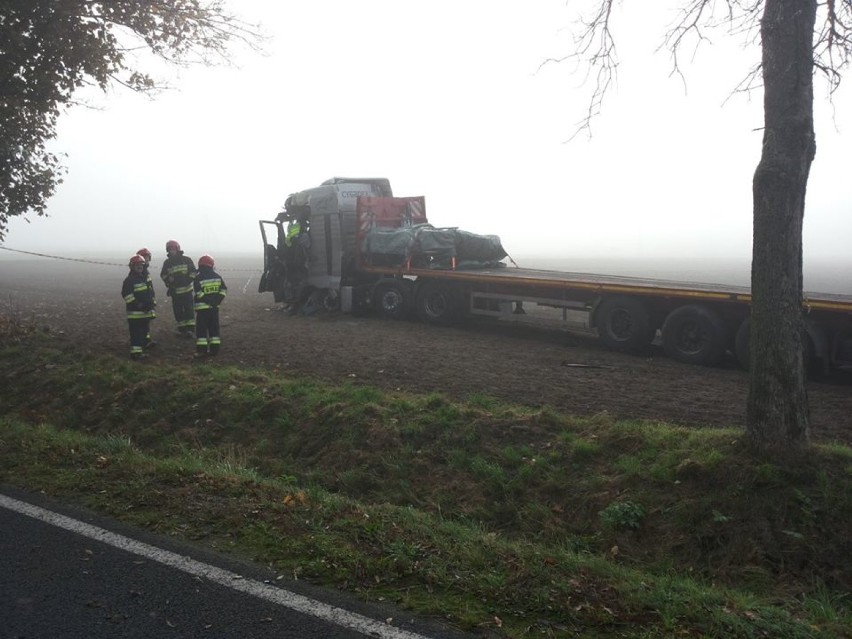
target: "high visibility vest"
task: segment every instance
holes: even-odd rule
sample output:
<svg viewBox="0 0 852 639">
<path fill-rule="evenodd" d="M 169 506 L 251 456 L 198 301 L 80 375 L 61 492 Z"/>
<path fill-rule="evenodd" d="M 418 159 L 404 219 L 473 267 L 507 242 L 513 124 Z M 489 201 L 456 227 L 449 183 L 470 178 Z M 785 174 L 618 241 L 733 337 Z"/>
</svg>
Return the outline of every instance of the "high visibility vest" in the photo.
<svg viewBox="0 0 852 639">
<path fill-rule="evenodd" d="M 301 227 L 299 222 L 293 221 L 288 225 L 287 232 L 284 242 L 287 247 L 292 246 L 293 240 L 299 235 L 301 231 Z"/>
</svg>

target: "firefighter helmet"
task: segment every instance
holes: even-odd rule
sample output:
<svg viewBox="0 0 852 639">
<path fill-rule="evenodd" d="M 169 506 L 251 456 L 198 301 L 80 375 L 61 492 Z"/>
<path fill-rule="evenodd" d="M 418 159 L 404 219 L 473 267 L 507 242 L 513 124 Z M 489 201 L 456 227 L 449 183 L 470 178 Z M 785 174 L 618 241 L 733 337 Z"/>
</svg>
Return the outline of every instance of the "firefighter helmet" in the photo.
<svg viewBox="0 0 852 639">
<path fill-rule="evenodd" d="M 131 257 L 129 261 L 129 267 L 132 268 L 138 265 L 145 265 L 145 259 L 140 255 L 136 254 Z"/>
<path fill-rule="evenodd" d="M 142 248 L 137 251 L 136 255 L 142 256 L 146 261 L 150 259 L 152 255 L 149 249 L 146 248 Z"/>
<path fill-rule="evenodd" d="M 166 251 L 168 252 L 175 251 L 179 251 L 181 250 L 180 245 L 177 241 L 173 240 L 169 240 L 166 244 Z"/>
<path fill-rule="evenodd" d="M 204 255 L 199 258 L 198 265 L 200 266 L 212 268 L 214 267 L 214 261 L 212 257 L 208 255 Z"/>
</svg>

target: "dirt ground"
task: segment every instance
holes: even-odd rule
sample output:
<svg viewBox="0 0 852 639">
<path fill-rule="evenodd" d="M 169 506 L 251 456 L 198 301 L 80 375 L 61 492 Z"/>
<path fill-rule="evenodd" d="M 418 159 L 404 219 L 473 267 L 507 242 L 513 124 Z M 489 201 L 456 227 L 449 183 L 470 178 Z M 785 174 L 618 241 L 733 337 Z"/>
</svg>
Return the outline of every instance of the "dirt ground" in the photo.
<svg viewBox="0 0 852 639">
<path fill-rule="evenodd" d="M 335 313 L 311 316 L 290 316 L 275 309 L 271 294 L 258 294 L 259 265 L 250 261 L 218 259 L 217 267 L 230 288 L 221 310 L 223 348 L 218 363 L 272 369 L 286 375 L 307 375 L 334 383 L 348 382 L 423 393 L 438 392 L 455 399 L 479 393 L 531 406 L 551 405 L 561 411 L 583 416 L 607 413 L 621 417 L 656 419 L 684 425 L 742 426 L 744 420 L 748 376 L 731 361 L 718 369 L 679 364 L 656 352 L 642 358 L 606 351 L 592 335 L 486 321 L 470 322 L 458 327 L 441 327 Z M 42 258 L 21 259 L 0 253 L 0 311 L 44 327 L 60 337 L 62 343 L 80 345 L 96 353 L 128 356 L 128 335 L 120 289 L 126 270 L 121 260 L 98 264 Z M 813 434 L 815 441 L 834 440 L 852 444 L 852 377 L 808 384 Z M 166 360 L 191 363 L 195 343 L 177 336 L 170 303 L 157 276 L 159 265 L 154 261 L 154 278 L 158 299 L 158 317 L 153 324 L 153 335 L 158 345 L 142 365 L 153 366 Z"/>
</svg>

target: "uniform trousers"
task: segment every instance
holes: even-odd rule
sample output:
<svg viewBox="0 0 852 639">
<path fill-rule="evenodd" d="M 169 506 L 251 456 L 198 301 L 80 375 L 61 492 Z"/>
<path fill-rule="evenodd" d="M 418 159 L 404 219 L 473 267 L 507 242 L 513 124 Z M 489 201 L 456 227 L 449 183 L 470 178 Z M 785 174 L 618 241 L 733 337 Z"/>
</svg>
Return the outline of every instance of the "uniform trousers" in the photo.
<svg viewBox="0 0 852 639">
<path fill-rule="evenodd" d="M 219 312 L 218 307 L 212 307 L 205 309 L 200 309 L 196 311 L 196 351 L 199 353 L 207 353 L 214 354 L 218 353 L 221 343 L 220 333 Z"/>
</svg>

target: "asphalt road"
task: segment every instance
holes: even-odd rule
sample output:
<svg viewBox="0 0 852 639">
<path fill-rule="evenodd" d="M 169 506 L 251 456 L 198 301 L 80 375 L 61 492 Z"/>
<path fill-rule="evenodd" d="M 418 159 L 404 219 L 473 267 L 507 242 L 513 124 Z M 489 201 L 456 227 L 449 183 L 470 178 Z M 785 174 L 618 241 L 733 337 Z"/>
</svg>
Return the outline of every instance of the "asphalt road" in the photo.
<svg viewBox="0 0 852 639">
<path fill-rule="evenodd" d="M 139 638 L 239 638 L 360 639 L 366 636 L 390 639 L 457 639 L 462 636 L 428 622 L 347 600 L 341 595 L 300 586 L 300 593 L 259 566 L 238 563 L 200 549 L 182 547 L 171 540 L 159 538 L 4 487 L 0 491 L 0 637 L 4 639 Z"/>
</svg>

